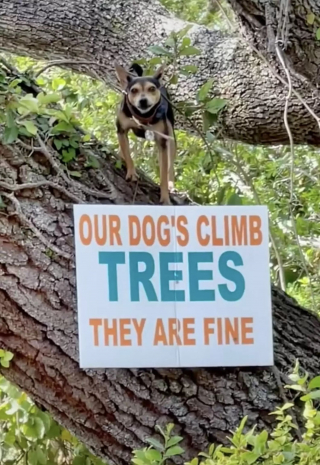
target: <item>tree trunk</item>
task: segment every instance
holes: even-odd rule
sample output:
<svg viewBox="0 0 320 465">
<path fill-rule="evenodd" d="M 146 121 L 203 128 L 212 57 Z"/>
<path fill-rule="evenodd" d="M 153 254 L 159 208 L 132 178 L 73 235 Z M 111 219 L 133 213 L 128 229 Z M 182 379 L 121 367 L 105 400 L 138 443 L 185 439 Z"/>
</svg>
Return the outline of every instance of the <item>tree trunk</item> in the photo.
<svg viewBox="0 0 320 465">
<path fill-rule="evenodd" d="M 163 42 L 171 31 L 180 29 L 186 24 L 174 18 L 156 1 L 129 0 L 124 2 L 113 0 L 59 0 L 52 2 L 45 0 L 1 0 L 0 5 L 0 48 L 11 52 L 49 60 L 60 59 L 88 61 L 88 65 L 79 69 L 90 74 L 97 72 L 114 79 L 113 63 L 115 59 L 127 65 L 133 60 L 147 55 L 148 46 Z M 193 43 L 203 51 L 199 57 L 186 58 L 186 62 L 198 65 L 198 72 L 193 76 L 182 78 L 177 86 L 173 86 L 172 93 L 175 102 L 192 98 L 201 84 L 210 77 L 214 78 L 216 94 L 228 100 L 228 105 L 220 117 L 221 134 L 228 138 L 249 143 L 272 144 L 289 142 L 283 122 L 284 101 L 287 90 L 272 73 L 264 60 L 253 52 L 250 41 L 267 57 L 273 67 L 279 66 L 274 53 L 268 54 L 269 43 L 267 38 L 277 36 L 279 2 L 245 0 L 239 1 L 230 1 L 239 18 L 246 27 L 247 39 L 243 40 L 238 33 L 225 34 L 194 25 L 190 32 Z M 316 21 L 313 25 L 307 24 L 306 17 L 309 10 L 319 17 L 319 7 L 310 1 L 292 0 L 289 14 L 290 32 L 286 54 L 293 64 L 293 83 L 305 100 L 316 113 L 320 111 L 319 95 L 308 82 L 317 83 L 319 76 L 318 70 L 320 58 L 319 45 L 315 38 Z M 295 143 L 309 143 L 319 145 L 320 135 L 317 123 L 297 99 L 293 96 L 289 111 L 289 120 Z M 177 114 L 178 127 L 189 129 L 185 121 Z M 306 77 L 302 82 L 300 76 Z"/>
<path fill-rule="evenodd" d="M 248 426 L 270 427 L 272 419 L 268 413 L 286 400 L 281 384 L 297 358 L 308 371 L 315 374 L 320 373 L 320 323 L 316 316 L 301 308 L 278 289 L 273 289 L 274 343 L 276 369 L 216 369 L 80 370 L 78 363 L 78 341 L 72 207 L 72 203 L 141 204 L 158 204 L 160 189 L 142 175 L 137 186 L 126 182 L 124 170 L 117 169 L 113 155 L 104 156 L 97 145 L 92 151 L 99 159 L 101 169 L 85 169 L 83 157 L 79 156 L 74 169 L 82 172 L 81 182 L 70 180 L 61 169 L 59 158 L 50 145 L 46 146 L 35 140 L 31 156 L 26 139 L 23 145 L 0 146 L 0 194 L 3 202 L 0 219 L 0 347 L 12 351 L 15 355 L 9 369 L 1 369 L 7 378 L 29 393 L 36 402 L 53 414 L 54 418 L 76 435 L 95 453 L 116 464 L 128 464 L 132 449 L 143 446 L 145 438 L 155 434 L 155 425 L 174 422 L 178 431 L 184 437 L 185 459 L 189 459 L 201 449 L 205 449 L 209 442 L 226 442 L 226 436 L 235 429 L 244 415 L 248 415 Z M 172 199 L 179 204 L 189 201 L 177 196 Z"/>
</svg>

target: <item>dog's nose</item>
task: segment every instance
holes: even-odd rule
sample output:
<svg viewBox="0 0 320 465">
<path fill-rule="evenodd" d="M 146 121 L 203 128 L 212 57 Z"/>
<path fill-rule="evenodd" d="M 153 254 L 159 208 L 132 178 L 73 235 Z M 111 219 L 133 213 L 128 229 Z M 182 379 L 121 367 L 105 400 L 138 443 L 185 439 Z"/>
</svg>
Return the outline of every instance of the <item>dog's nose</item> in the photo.
<svg viewBox="0 0 320 465">
<path fill-rule="evenodd" d="M 148 100 L 146 98 L 142 98 L 141 100 L 140 98 L 139 105 L 142 109 L 146 109 L 148 106 Z"/>
</svg>

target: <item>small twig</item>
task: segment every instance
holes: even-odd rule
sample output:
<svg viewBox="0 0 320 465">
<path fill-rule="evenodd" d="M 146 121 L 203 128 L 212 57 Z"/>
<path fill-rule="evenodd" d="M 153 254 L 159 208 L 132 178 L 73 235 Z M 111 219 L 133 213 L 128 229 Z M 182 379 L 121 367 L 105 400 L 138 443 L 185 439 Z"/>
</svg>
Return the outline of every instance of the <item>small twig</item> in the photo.
<svg viewBox="0 0 320 465">
<path fill-rule="evenodd" d="M 281 378 L 281 373 L 277 367 L 272 365 L 271 370 L 274 375 L 280 394 L 281 398 L 284 403 L 285 404 L 289 403 L 289 401 L 286 395 Z M 289 411 L 290 411 L 292 419 L 295 424 L 297 431 L 297 435 L 300 441 L 302 441 L 302 434 L 297 421 L 295 413 L 291 407 Z"/>
<path fill-rule="evenodd" d="M 16 214 L 22 223 L 26 225 L 40 240 L 45 246 L 54 252 L 58 255 L 68 260 L 72 260 L 72 255 L 68 254 L 57 247 L 44 237 L 42 233 L 38 229 L 32 222 L 32 221 L 27 218 L 22 211 L 22 209 L 19 201 L 14 195 L 14 193 L 8 194 L 1 191 L 1 195 L 11 201 L 15 205 L 15 210 L 14 214 Z"/>
<path fill-rule="evenodd" d="M 0 181 L 0 188 L 8 190 L 12 192 L 16 192 L 20 190 L 28 189 L 32 189 L 46 186 L 55 189 L 59 191 L 72 200 L 76 203 L 87 203 L 82 200 L 75 195 L 68 191 L 67 189 L 60 185 L 51 181 L 45 180 L 32 183 L 16 184 L 12 184 Z"/>
<path fill-rule="evenodd" d="M 291 98 L 292 94 L 292 82 L 291 77 L 278 43 L 276 40 L 275 46 L 277 55 L 280 62 L 287 77 L 288 83 L 288 91 L 285 104 L 284 113 L 284 122 L 289 139 L 290 143 L 291 163 L 290 190 L 290 201 L 289 206 L 293 232 L 296 240 L 300 255 L 303 267 L 308 278 L 311 297 L 312 298 L 313 306 L 314 311 L 316 311 L 316 305 L 315 298 L 312 286 L 311 278 L 303 252 L 300 242 L 293 211 L 294 182 L 294 143 L 290 127 L 288 121 L 288 110 L 289 102 Z"/>
<path fill-rule="evenodd" d="M 76 187 L 81 191 L 89 195 L 99 198 L 104 198 L 109 200 L 117 197 L 114 187 L 109 183 L 109 187 L 111 191 L 109 194 L 92 189 L 91 189 L 84 185 L 76 181 L 69 179 L 67 175 L 64 172 L 55 158 L 50 152 L 45 144 L 39 135 L 36 136 L 40 146 L 40 152 L 44 155 L 51 165 L 67 184 L 70 185 L 70 184 Z"/>
</svg>

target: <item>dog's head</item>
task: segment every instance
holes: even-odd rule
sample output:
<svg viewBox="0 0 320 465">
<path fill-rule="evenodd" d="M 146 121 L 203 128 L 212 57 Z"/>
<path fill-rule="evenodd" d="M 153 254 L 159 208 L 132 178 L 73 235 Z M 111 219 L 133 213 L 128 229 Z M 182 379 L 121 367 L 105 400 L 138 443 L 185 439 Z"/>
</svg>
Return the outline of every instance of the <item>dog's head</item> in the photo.
<svg viewBox="0 0 320 465">
<path fill-rule="evenodd" d="M 116 63 L 115 67 L 117 76 L 123 90 L 127 92 L 129 103 L 141 113 L 146 113 L 159 103 L 161 96 L 160 88 L 162 84 L 161 81 L 165 67 L 162 66 L 157 70 L 153 76 L 142 76 L 143 71 L 139 65 L 135 65 L 130 68 L 131 73 Z"/>
</svg>

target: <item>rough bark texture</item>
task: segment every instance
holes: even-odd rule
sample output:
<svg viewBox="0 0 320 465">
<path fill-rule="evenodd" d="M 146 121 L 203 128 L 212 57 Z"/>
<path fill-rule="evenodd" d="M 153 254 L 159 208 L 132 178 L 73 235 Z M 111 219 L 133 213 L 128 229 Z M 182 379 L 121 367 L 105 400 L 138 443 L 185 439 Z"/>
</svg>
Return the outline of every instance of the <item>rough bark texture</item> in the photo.
<svg viewBox="0 0 320 465">
<path fill-rule="evenodd" d="M 104 64 L 104 69 L 90 64 L 91 69 L 102 71 L 114 78 L 113 63 L 115 59 L 126 65 L 132 60 L 146 55 L 148 46 L 162 42 L 172 30 L 179 30 L 186 24 L 173 18 L 157 1 L 128 0 L 124 2 L 116 0 L 58 0 L 54 2 L 47 0 L 1 0 L 0 5 L 0 47 L 11 52 L 47 59 L 62 59 L 95 61 Z M 283 109 L 286 89 L 272 74 L 266 63 L 253 52 L 247 41 L 242 40 L 240 33 L 224 34 L 195 25 L 190 32 L 193 43 L 202 50 L 202 56 L 187 58 L 186 62 L 198 65 L 199 72 L 193 76 L 182 79 L 178 86 L 172 90 L 174 100 L 190 99 L 202 83 L 211 76 L 215 79 L 215 90 L 218 95 L 227 99 L 229 103 L 221 118 L 222 134 L 226 137 L 250 143 L 287 143 L 288 139 L 283 122 Z M 313 82 L 317 82 L 320 53 L 319 43 L 315 39 L 315 25 L 308 25 L 306 19 L 307 10 L 319 13 L 317 2 L 304 0 L 292 0 L 290 12 L 290 43 L 286 52 L 296 66 L 298 59 L 302 60 L 295 73 L 302 72 Z M 249 40 L 267 55 L 267 35 L 276 35 L 278 23 L 279 2 L 244 0 L 238 2 L 230 1 L 241 21 L 245 23 Z M 316 123 L 300 103 L 294 97 L 288 114 L 295 143 L 320 144 L 320 134 Z M 296 77 L 293 83 L 316 113 L 320 111 L 319 94 L 312 89 L 308 81 L 303 82 Z M 182 127 L 187 127 L 185 122 L 178 117 L 178 124 Z M 276 66 L 272 53 L 268 58 Z"/>
<path fill-rule="evenodd" d="M 142 446 L 145 438 L 155 433 L 155 425 L 170 421 L 175 423 L 179 432 L 185 437 L 186 459 L 213 441 L 224 442 L 229 432 L 235 428 L 244 415 L 249 415 L 249 425 L 269 426 L 272 418 L 267 414 L 285 400 L 278 383 L 287 381 L 285 376 L 279 379 L 271 369 L 233 369 L 91 370 L 80 370 L 78 366 L 78 349 L 73 250 L 73 225 L 70 198 L 60 191 L 63 186 L 82 202 L 131 203 L 136 189 L 124 181 L 124 172 L 116 169 L 112 155 L 106 158 L 101 170 L 89 170 L 84 173 L 80 185 L 64 182 L 38 151 L 30 158 L 26 149 L 0 146 L 0 184 L 2 196 L 11 189 L 2 183 L 14 184 L 14 197 L 5 197 L 8 212 L 18 215 L 0 215 L 0 346 L 16 354 L 9 370 L 5 370 L 5 376 L 29 393 L 38 404 L 51 412 L 55 418 L 80 438 L 96 453 L 117 464 L 129 463 L 131 449 Z M 276 366 L 283 375 L 291 369 L 297 357 L 311 373 L 320 373 L 320 323 L 317 318 L 298 306 L 279 290 L 273 289 L 274 343 Z M 158 203 L 159 189 L 145 179 L 138 185 L 136 203 Z M 46 186 L 30 189 L 16 189 L 19 184 L 44 182 L 49 180 L 59 185 L 59 189 Z M 83 189 L 97 189 L 97 195 L 83 193 Z M 37 237 L 30 227 L 36 227 L 43 237 Z M 56 246 L 62 254 L 50 252 Z M 71 261 L 60 255 L 72 255 Z"/>
</svg>

